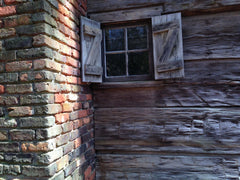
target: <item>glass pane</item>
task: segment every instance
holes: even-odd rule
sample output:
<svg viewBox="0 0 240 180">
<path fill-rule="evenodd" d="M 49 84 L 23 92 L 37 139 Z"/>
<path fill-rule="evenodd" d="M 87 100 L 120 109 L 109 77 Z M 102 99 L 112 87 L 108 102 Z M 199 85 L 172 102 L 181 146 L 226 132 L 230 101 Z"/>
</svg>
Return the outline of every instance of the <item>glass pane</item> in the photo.
<svg viewBox="0 0 240 180">
<path fill-rule="evenodd" d="M 124 46 L 124 29 L 107 29 L 106 31 L 105 29 L 106 45 L 106 50 L 109 51 L 123 50 L 125 49 Z"/>
<path fill-rule="evenodd" d="M 134 53 L 129 53 L 128 58 L 129 58 L 129 62 L 128 66 L 129 70 L 129 75 L 138 75 L 149 74 L 149 67 L 148 52 L 138 52 Z"/>
<path fill-rule="evenodd" d="M 140 26 L 136 27 L 132 27 L 127 29 L 128 37 L 128 48 L 129 50 L 138 49 L 143 49 L 147 48 L 147 26 Z"/>
<path fill-rule="evenodd" d="M 109 54 L 107 55 L 106 56 L 106 64 L 107 72 L 107 76 L 121 76 L 126 75 L 126 67 L 125 54 Z"/>
</svg>

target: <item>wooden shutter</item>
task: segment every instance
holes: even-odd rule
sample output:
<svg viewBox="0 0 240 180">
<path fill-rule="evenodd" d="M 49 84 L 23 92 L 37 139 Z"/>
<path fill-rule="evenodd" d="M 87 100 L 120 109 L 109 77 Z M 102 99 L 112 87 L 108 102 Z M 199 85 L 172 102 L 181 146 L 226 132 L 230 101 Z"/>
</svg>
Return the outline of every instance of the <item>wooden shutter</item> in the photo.
<svg viewBox="0 0 240 180">
<path fill-rule="evenodd" d="M 100 28 L 100 23 L 97 22 L 89 19 L 85 17 L 81 17 L 80 23 L 81 25 L 81 51 L 82 71 L 82 81 L 85 82 L 90 82 L 101 83 L 102 81 L 102 75 L 103 71 L 102 64 L 101 48 L 102 32 Z"/>
<path fill-rule="evenodd" d="M 154 65 L 154 69 L 155 79 L 162 79 L 179 78 L 184 77 L 184 68 L 183 51 L 182 38 L 181 17 L 181 13 L 176 13 L 174 14 L 152 17 L 152 23 L 153 49 Z"/>
</svg>

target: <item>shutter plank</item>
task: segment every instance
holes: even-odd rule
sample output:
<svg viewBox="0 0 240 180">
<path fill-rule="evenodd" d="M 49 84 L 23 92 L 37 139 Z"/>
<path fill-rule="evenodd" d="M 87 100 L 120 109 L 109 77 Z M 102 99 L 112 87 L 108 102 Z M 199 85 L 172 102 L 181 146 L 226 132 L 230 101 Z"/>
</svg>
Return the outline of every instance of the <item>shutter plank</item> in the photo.
<svg viewBox="0 0 240 180">
<path fill-rule="evenodd" d="M 81 17 L 81 22 L 80 20 L 81 28 L 81 50 L 82 70 L 82 81 L 84 82 L 88 82 L 101 83 L 102 81 L 102 74 L 103 70 L 102 66 L 101 45 L 102 36 L 102 32 L 100 28 L 100 23 L 97 22 L 89 19 L 85 17 Z"/>
<path fill-rule="evenodd" d="M 183 52 L 182 38 L 181 21 L 181 13 L 176 13 L 174 14 L 152 17 L 152 25 L 153 33 L 152 31 L 153 39 L 153 49 L 155 77 L 156 80 L 161 79 L 179 78 L 184 77 L 184 73 Z"/>
</svg>

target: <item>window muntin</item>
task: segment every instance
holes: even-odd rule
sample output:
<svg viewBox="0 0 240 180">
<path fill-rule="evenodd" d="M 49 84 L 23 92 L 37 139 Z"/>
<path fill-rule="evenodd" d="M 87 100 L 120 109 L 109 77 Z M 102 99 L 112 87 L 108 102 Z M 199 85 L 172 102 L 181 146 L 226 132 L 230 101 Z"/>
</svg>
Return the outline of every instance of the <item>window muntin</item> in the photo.
<svg viewBox="0 0 240 180">
<path fill-rule="evenodd" d="M 145 23 L 141 24 L 134 25 L 127 26 L 109 27 L 105 27 L 104 32 L 103 30 L 104 36 L 104 58 L 105 76 L 105 80 L 116 81 L 121 80 L 119 81 L 126 80 L 141 80 L 150 79 L 151 73 L 151 62 L 150 39 L 150 35 L 149 24 Z"/>
</svg>

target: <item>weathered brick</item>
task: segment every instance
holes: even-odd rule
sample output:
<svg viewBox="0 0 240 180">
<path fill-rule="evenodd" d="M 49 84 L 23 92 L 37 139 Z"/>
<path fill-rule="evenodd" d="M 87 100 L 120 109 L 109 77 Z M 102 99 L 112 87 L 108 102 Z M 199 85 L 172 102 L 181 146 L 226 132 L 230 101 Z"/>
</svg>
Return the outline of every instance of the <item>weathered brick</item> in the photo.
<svg viewBox="0 0 240 180">
<path fill-rule="evenodd" d="M 0 118 L 0 128 L 13 128 L 17 126 L 17 121 L 14 119 L 10 119 Z"/>
<path fill-rule="evenodd" d="M 39 34 L 41 35 L 38 35 L 34 37 L 33 38 L 33 46 L 37 47 L 40 46 L 48 46 L 52 48 L 57 50 L 61 47 L 59 42 L 46 35 L 45 35 Z"/>
<path fill-rule="evenodd" d="M 35 109 L 35 114 L 39 115 L 44 114 L 56 114 L 62 112 L 62 108 L 60 104 L 47 104 L 49 105 L 36 106 Z"/>
<path fill-rule="evenodd" d="M 18 130 L 14 129 L 16 130 L 10 130 L 10 136 L 12 140 L 16 140 L 16 141 L 20 140 L 18 141 L 23 141 L 34 140 L 35 136 L 35 131 L 33 130 L 26 130 L 28 129 L 22 130 Z"/>
<path fill-rule="evenodd" d="M 4 89 L 5 89 L 3 85 L 0 85 L 0 94 L 3 94 L 4 93 Z"/>
<path fill-rule="evenodd" d="M 51 8 L 48 2 L 46 1 L 38 0 L 38 1 L 23 3 L 21 5 L 17 6 L 16 10 L 18 14 L 28 13 L 31 12 L 35 12 L 44 11 L 51 12 Z"/>
<path fill-rule="evenodd" d="M 43 59 L 39 60 L 35 60 L 34 63 L 34 69 L 48 69 L 54 71 L 60 72 L 61 70 L 61 64 L 56 62 L 52 60 L 46 59 Z"/>
<path fill-rule="evenodd" d="M 19 152 L 20 151 L 19 146 L 19 144 L 18 143 L 4 142 L 0 142 L 0 148 L 1 152 Z"/>
<path fill-rule="evenodd" d="M 38 92 L 60 92 L 60 85 L 55 83 L 49 82 L 42 82 L 40 83 L 36 83 L 35 86 L 35 90 Z"/>
<path fill-rule="evenodd" d="M 82 126 L 83 124 L 83 120 L 82 119 L 78 119 L 78 120 L 73 121 L 73 128 L 74 130 Z"/>
<path fill-rule="evenodd" d="M 0 29 L 0 38 L 6 38 L 11 37 L 16 35 L 16 30 L 13 28 L 2 29 L 4 28 Z"/>
<path fill-rule="evenodd" d="M 17 82 L 18 80 L 18 74 L 16 73 L 4 73 L 0 74 L 0 82 L 4 83 Z"/>
<path fill-rule="evenodd" d="M 74 147 L 75 149 L 79 147 L 81 144 L 81 137 L 74 140 Z"/>
<path fill-rule="evenodd" d="M 7 85 L 6 88 L 6 92 L 10 94 L 15 94 L 20 93 L 18 94 L 28 93 L 33 91 L 32 84 L 19 84 L 17 85 Z"/>
<path fill-rule="evenodd" d="M 73 130 L 73 122 L 69 122 L 62 124 L 63 132 L 64 133 L 68 132 L 72 130 Z"/>
<path fill-rule="evenodd" d="M 22 143 L 21 148 L 23 152 L 47 152 L 51 151 L 56 147 L 55 140 L 48 140 L 50 141 L 46 141 L 34 143 Z"/>
<path fill-rule="evenodd" d="M 59 172 L 49 179 L 50 180 L 59 180 L 64 179 L 64 173 L 65 172 L 61 171 Z"/>
<path fill-rule="evenodd" d="M 51 72 L 47 71 L 37 71 L 32 72 L 21 72 L 19 77 L 21 81 L 36 81 L 34 82 L 39 81 L 51 81 L 55 79 L 55 74 Z"/>
<path fill-rule="evenodd" d="M 56 162 L 57 168 L 57 172 L 64 168 L 64 167 L 68 165 L 68 155 L 66 155 L 64 156 Z"/>
<path fill-rule="evenodd" d="M 47 57 L 51 58 L 53 57 L 53 53 L 52 50 L 46 47 L 42 47 L 40 48 L 35 48 L 19 50 L 17 51 L 16 56 L 17 58 L 22 60 L 26 59 L 30 59 L 45 58 L 49 58 Z"/>
<path fill-rule="evenodd" d="M 69 134 L 65 134 L 58 136 L 56 139 L 56 144 L 57 146 L 61 146 L 68 143 L 69 139 Z"/>
<path fill-rule="evenodd" d="M 64 94 L 55 94 L 55 103 L 61 103 L 66 101 L 66 95 Z"/>
<path fill-rule="evenodd" d="M 0 139 L 1 141 L 8 140 L 8 131 L 6 130 L 1 130 L 0 133 Z"/>
<path fill-rule="evenodd" d="M 55 126 L 45 129 L 37 129 L 36 132 L 36 138 L 39 140 L 44 140 L 52 138 L 57 136 L 61 134 L 62 133 L 62 129 L 60 125 L 55 125 Z"/>
<path fill-rule="evenodd" d="M 31 107 L 23 106 L 21 107 L 12 107 L 8 108 L 9 114 L 9 116 L 13 117 L 28 116 L 33 114 L 33 111 Z"/>
<path fill-rule="evenodd" d="M 87 111 L 85 110 L 80 110 L 78 111 L 72 112 L 70 115 L 70 120 L 73 120 L 78 119 L 84 117 L 88 116 L 87 115 Z"/>
<path fill-rule="evenodd" d="M 44 167 L 38 166 L 39 167 L 27 165 L 26 166 L 22 166 L 22 174 L 28 177 L 42 177 L 44 175 L 45 177 L 49 177 L 53 176 L 56 172 L 57 166 L 56 168 L 56 164 L 52 164 L 48 166 L 42 166 Z"/>
<path fill-rule="evenodd" d="M 71 131 L 70 141 L 71 139 L 71 141 L 76 139 L 79 137 L 80 137 L 81 133 L 79 130 L 80 129 L 75 129 L 77 130 Z"/>
<path fill-rule="evenodd" d="M 20 154 L 13 153 L 9 154 L 5 154 L 4 159 L 5 157 L 5 161 L 7 161 L 9 163 L 25 163 L 23 164 L 28 163 L 32 163 L 33 158 L 32 154 Z"/>
<path fill-rule="evenodd" d="M 6 39 L 4 42 L 5 47 L 7 50 L 20 49 L 24 48 L 28 48 L 32 47 L 32 38 L 30 37 L 14 37 L 16 38 Z"/>
<path fill-rule="evenodd" d="M 10 72 L 17 71 L 21 71 L 28 70 L 32 68 L 32 61 L 16 61 L 18 62 L 14 62 L 8 63 L 6 65 L 6 71 Z"/>
<path fill-rule="evenodd" d="M 3 108 L 1 106 L 0 108 L 0 115 L 1 117 L 4 116 Z"/>
<path fill-rule="evenodd" d="M 69 121 L 69 114 L 67 113 L 63 113 L 59 114 L 56 114 L 55 116 L 55 120 L 57 121 L 54 121 L 58 124 L 61 124 L 66 122 Z"/>
<path fill-rule="evenodd" d="M 27 128 L 42 127 L 42 128 L 46 127 L 50 127 L 54 125 L 55 123 L 55 118 L 53 116 L 50 116 L 46 117 L 29 117 L 21 118 L 18 120 L 19 124 L 20 127 L 23 128 Z"/>
<path fill-rule="evenodd" d="M 12 14 L 16 14 L 16 7 L 14 6 L 6 6 L 4 7 L 0 7 L 0 17 L 14 15 Z"/>
<path fill-rule="evenodd" d="M 20 165 L 3 165 L 3 173 L 6 174 L 11 175 L 15 175 L 15 176 L 21 173 Z"/>
<path fill-rule="evenodd" d="M 62 104 L 63 112 L 72 112 L 73 110 L 73 104 L 71 103 L 64 103 Z"/>
<path fill-rule="evenodd" d="M 0 61 L 5 61 L 16 60 L 16 52 L 14 51 L 3 51 L 5 52 L 0 52 Z"/>
<path fill-rule="evenodd" d="M 8 95 L 9 96 L 0 96 L 0 105 L 8 105 L 6 106 L 13 105 L 17 105 L 18 103 L 18 98 L 16 96 L 12 96 Z"/>
<path fill-rule="evenodd" d="M 45 22 L 49 24 L 54 27 L 57 27 L 57 24 L 55 19 L 53 19 L 50 15 L 45 12 L 40 12 L 42 13 L 36 13 L 32 15 L 32 21 L 36 23 L 36 22 L 40 23 L 38 22 Z"/>
<path fill-rule="evenodd" d="M 19 25 L 23 25 L 30 24 L 31 22 L 30 16 L 29 14 L 25 14 L 23 15 L 11 16 L 7 18 L 4 19 L 4 26 L 7 27 L 14 27 Z"/>
<path fill-rule="evenodd" d="M 53 104 L 54 102 L 54 95 L 52 94 L 41 94 L 37 95 L 21 95 L 20 98 L 20 103 L 21 105 L 34 104 Z"/>
<path fill-rule="evenodd" d="M 37 162 L 41 164 L 50 164 L 54 161 L 58 159 L 63 156 L 63 149 L 61 148 L 57 148 L 52 151 L 47 153 L 37 155 Z"/>
<path fill-rule="evenodd" d="M 67 154 L 72 151 L 74 147 L 74 143 L 72 142 L 67 143 L 64 147 L 63 145 L 63 153 L 64 155 Z"/>
<path fill-rule="evenodd" d="M 20 3 L 27 2 L 27 0 L 4 0 L 4 1 L 6 5 L 10 5 Z"/>
<path fill-rule="evenodd" d="M 42 24 L 30 25 L 24 25 L 16 27 L 16 33 L 20 35 L 36 35 L 44 33 L 50 35 L 52 32 L 53 34 L 52 27 L 47 24 L 40 23 Z"/>
<path fill-rule="evenodd" d="M 64 169 L 65 177 L 70 176 L 68 175 L 72 174 L 73 171 L 77 168 L 77 164 L 75 160 L 74 163 L 73 161 L 70 165 L 66 166 L 68 167 Z"/>
<path fill-rule="evenodd" d="M 90 165 L 84 172 L 84 176 L 86 180 L 91 174 L 92 170 L 91 166 Z"/>
</svg>

